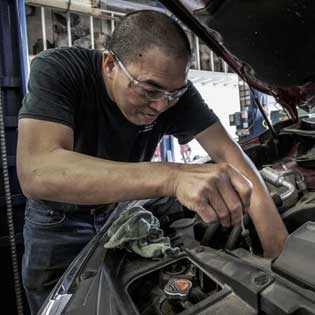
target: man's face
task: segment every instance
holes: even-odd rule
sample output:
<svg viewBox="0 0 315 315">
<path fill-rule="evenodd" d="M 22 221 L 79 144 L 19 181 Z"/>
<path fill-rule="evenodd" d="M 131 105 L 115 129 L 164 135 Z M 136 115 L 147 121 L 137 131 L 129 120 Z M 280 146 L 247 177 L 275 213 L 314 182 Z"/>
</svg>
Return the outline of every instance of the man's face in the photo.
<svg viewBox="0 0 315 315">
<path fill-rule="evenodd" d="M 176 104 L 177 100 L 170 101 L 165 98 L 157 100 L 153 100 L 147 97 L 157 89 L 162 89 L 168 92 L 172 92 L 182 89 L 187 83 L 187 75 L 189 64 L 187 59 L 175 59 L 165 55 L 159 48 L 152 48 L 143 52 L 138 61 L 133 63 L 126 63 L 122 66 L 116 61 L 113 70 L 113 74 L 111 82 L 109 86 L 111 99 L 116 103 L 127 120 L 137 125 L 144 125 L 149 124 L 156 120 L 159 115 L 172 106 Z M 141 87 L 131 80 L 123 69 L 124 66 L 130 76 L 141 83 Z M 140 88 L 145 86 L 145 89 Z"/>
</svg>

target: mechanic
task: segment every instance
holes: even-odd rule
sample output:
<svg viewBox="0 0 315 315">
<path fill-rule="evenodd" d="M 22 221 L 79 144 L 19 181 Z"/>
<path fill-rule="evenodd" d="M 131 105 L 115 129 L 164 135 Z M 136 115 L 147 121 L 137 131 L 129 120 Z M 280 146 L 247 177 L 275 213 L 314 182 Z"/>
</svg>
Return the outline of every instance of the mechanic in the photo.
<svg viewBox="0 0 315 315">
<path fill-rule="evenodd" d="M 116 28 L 109 42 L 107 50 L 103 52 L 75 47 L 51 49 L 43 52 L 32 61 L 29 83 L 29 93 L 25 96 L 19 116 L 17 169 L 22 190 L 28 198 L 25 214 L 24 238 L 25 250 L 22 270 L 23 282 L 32 314 L 36 313 L 59 278 L 87 242 L 95 235 L 117 203 L 130 200 L 140 200 L 165 196 L 175 197 L 185 206 L 194 211 L 206 222 L 219 220 L 224 227 L 239 224 L 242 211 L 247 211 L 254 223 L 262 244 L 265 256 L 273 257 L 279 254 L 287 237 L 286 229 L 256 169 L 239 147 L 229 136 L 215 114 L 208 108 L 195 88 L 187 79 L 191 58 L 189 42 L 183 30 L 171 17 L 154 11 L 138 11 L 125 16 Z M 175 135 L 183 145 L 195 137 L 216 163 L 200 165 L 149 162 L 159 141 L 164 134 Z M 101 211 L 94 210 L 100 206 Z"/>
</svg>

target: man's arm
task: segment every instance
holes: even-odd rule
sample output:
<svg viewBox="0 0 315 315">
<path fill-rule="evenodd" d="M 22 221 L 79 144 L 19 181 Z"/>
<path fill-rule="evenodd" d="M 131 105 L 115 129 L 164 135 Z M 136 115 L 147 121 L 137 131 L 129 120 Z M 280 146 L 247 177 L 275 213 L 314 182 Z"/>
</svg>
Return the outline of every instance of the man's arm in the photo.
<svg viewBox="0 0 315 315">
<path fill-rule="evenodd" d="M 18 131 L 17 168 L 19 178 L 22 189 L 26 196 L 33 199 L 40 199 L 77 204 L 103 204 L 125 200 L 143 199 L 164 196 L 175 196 L 186 207 L 197 212 L 204 220 L 208 222 L 216 219 L 216 212 L 224 219 L 228 214 L 225 204 L 230 204 L 234 206 L 236 216 L 233 220 L 238 221 L 236 209 L 241 209 L 242 205 L 249 205 L 251 193 L 251 186 L 248 180 L 235 169 L 224 163 L 215 165 L 188 165 L 172 163 L 124 163 L 105 160 L 73 152 L 73 132 L 71 128 L 61 124 L 33 119 L 24 118 L 19 121 Z"/>
<path fill-rule="evenodd" d="M 166 178 L 171 175 L 167 167 L 160 166 L 157 171 L 147 163 L 142 163 L 141 167 L 136 163 L 124 163 L 100 159 L 79 153 L 73 152 L 73 130 L 69 127 L 58 123 L 32 119 L 24 118 L 19 120 L 18 133 L 17 160 L 17 169 L 20 183 L 23 191 L 26 196 L 33 199 L 40 199 L 78 204 L 102 204 L 125 200 L 139 199 L 153 197 L 157 195 L 168 195 L 170 190 L 167 184 Z"/>
<path fill-rule="evenodd" d="M 264 251 L 265 257 L 274 257 L 280 254 L 288 234 L 279 214 L 270 196 L 266 187 L 257 170 L 253 164 L 241 149 L 238 144 L 232 140 L 219 121 L 199 134 L 196 138 L 202 146 L 216 163 L 225 162 L 230 164 L 235 167 L 253 183 L 253 191 L 250 202 L 250 206 L 247 210 L 254 224 L 260 238 Z"/>
</svg>

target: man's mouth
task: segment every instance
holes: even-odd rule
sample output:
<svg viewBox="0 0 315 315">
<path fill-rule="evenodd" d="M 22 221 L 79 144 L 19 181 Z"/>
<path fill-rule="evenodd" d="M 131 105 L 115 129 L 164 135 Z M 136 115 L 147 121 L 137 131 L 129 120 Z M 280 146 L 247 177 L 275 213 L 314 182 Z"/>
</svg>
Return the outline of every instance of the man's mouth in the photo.
<svg viewBox="0 0 315 315">
<path fill-rule="evenodd" d="M 142 115 L 148 118 L 152 118 L 150 119 L 158 117 L 158 114 L 154 113 L 155 114 L 149 113 L 141 113 Z"/>
</svg>

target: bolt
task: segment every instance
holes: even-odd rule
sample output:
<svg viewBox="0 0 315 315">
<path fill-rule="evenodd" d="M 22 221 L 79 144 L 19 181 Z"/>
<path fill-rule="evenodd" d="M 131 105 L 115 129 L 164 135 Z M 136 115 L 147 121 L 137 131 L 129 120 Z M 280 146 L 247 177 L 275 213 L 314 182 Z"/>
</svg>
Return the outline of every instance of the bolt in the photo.
<svg viewBox="0 0 315 315">
<path fill-rule="evenodd" d="M 258 275 L 254 276 L 254 283 L 258 286 L 262 286 L 266 284 L 267 282 L 268 284 L 269 279 L 268 275 L 264 273 L 260 272 L 262 273 L 258 273 Z"/>
</svg>

